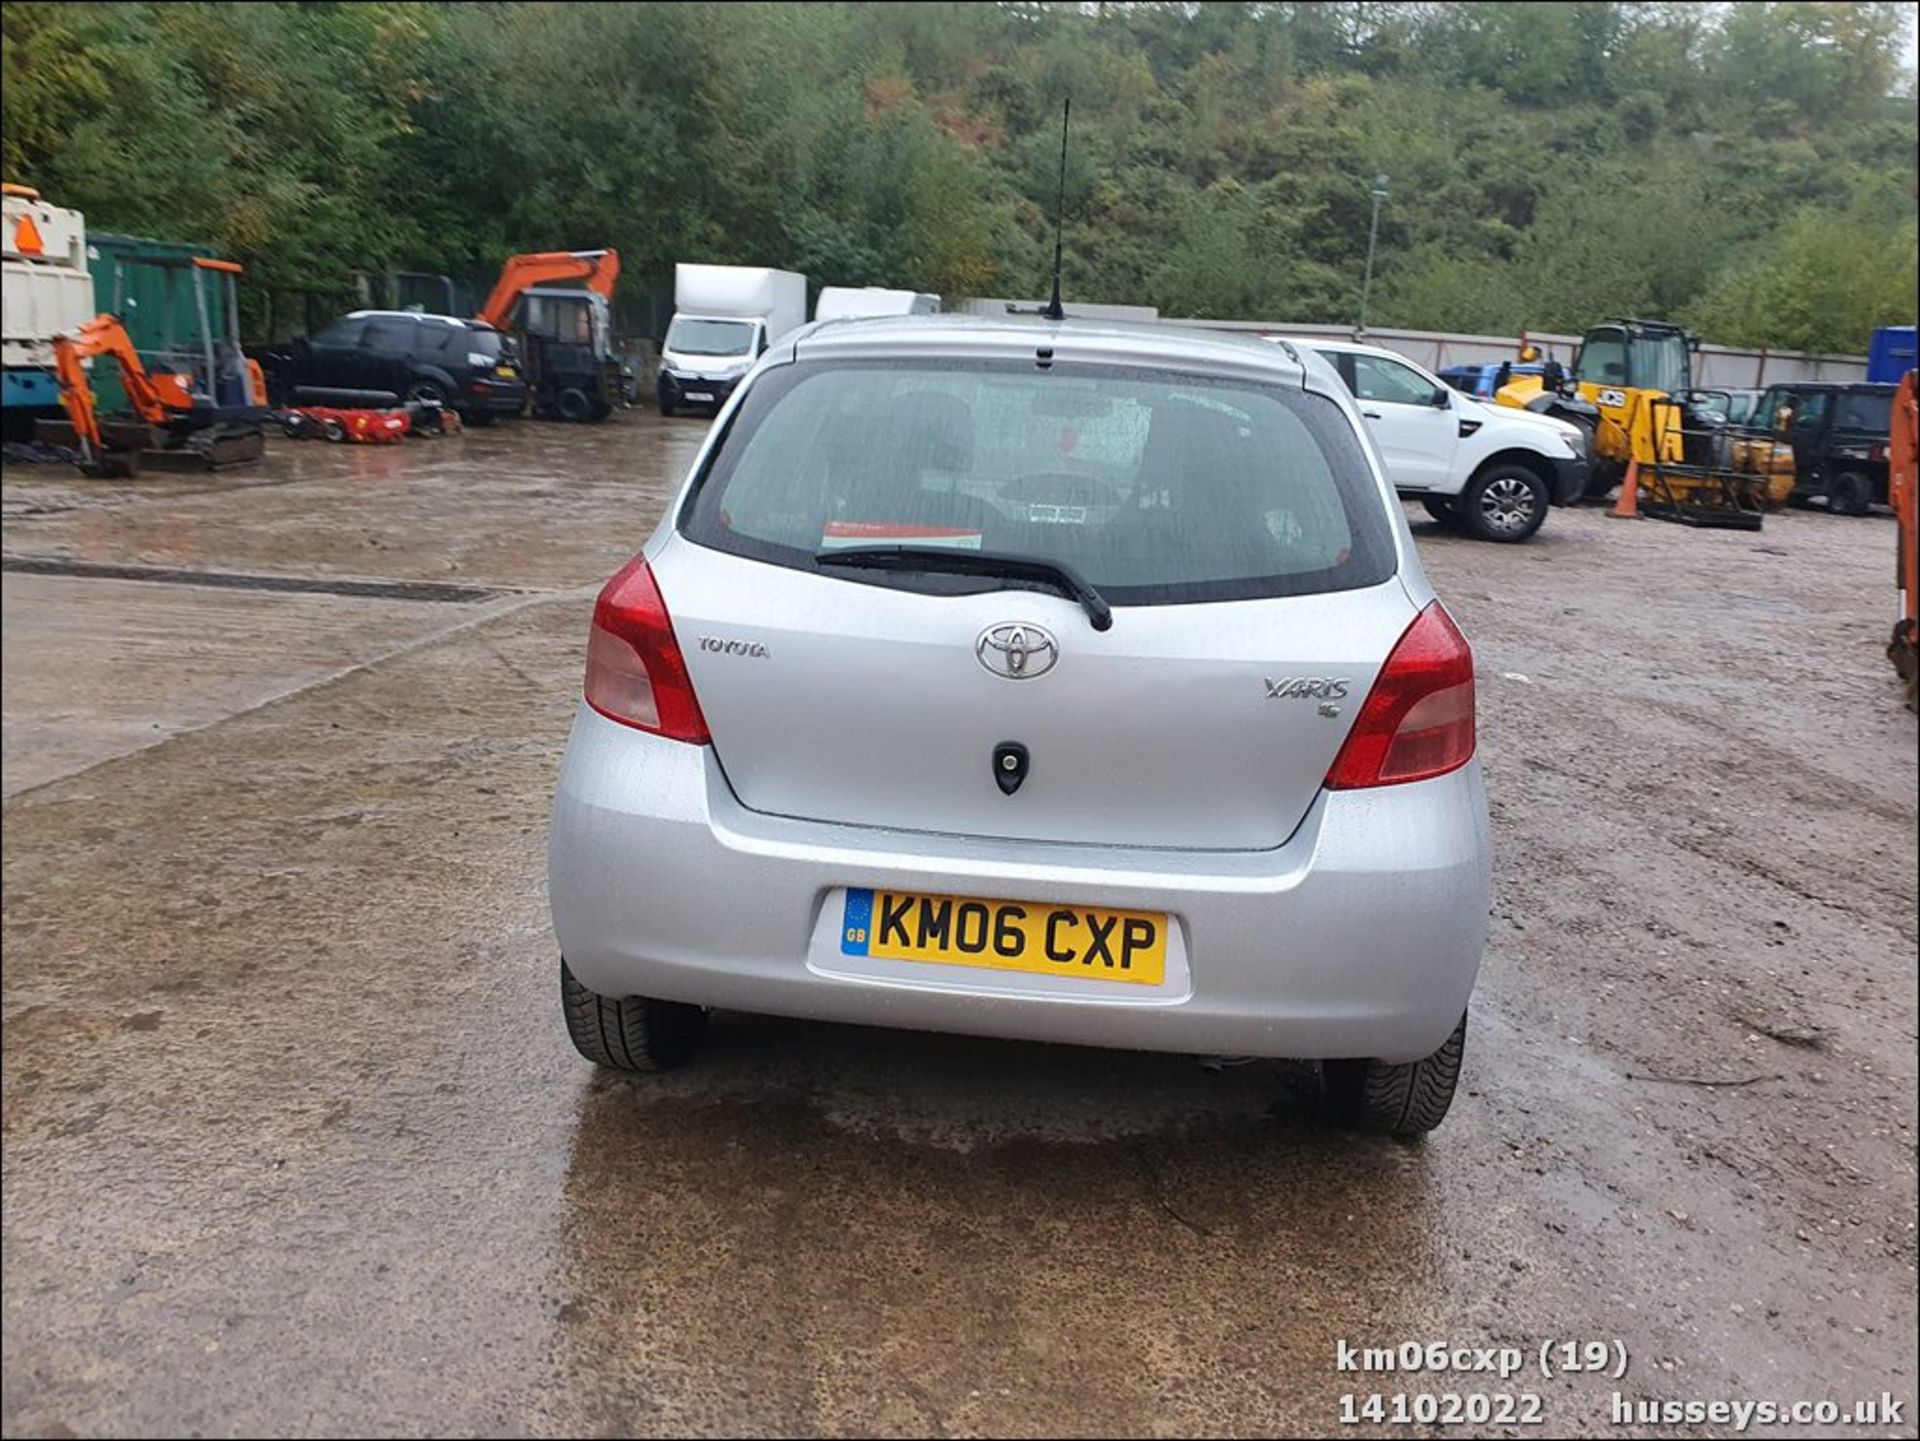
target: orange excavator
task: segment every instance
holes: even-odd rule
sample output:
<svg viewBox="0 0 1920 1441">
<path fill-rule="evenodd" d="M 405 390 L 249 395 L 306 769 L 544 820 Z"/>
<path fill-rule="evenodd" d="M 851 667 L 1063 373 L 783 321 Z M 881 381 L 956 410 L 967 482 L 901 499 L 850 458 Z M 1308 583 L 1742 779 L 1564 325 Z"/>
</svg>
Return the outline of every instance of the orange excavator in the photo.
<svg viewBox="0 0 1920 1441">
<path fill-rule="evenodd" d="M 54 370 L 67 422 L 41 421 L 38 430 L 41 439 L 75 447 L 80 468 L 89 475 L 132 477 L 144 460 L 168 468 L 218 468 L 259 458 L 264 450 L 265 381 L 258 363 L 245 357 L 238 344 L 234 281 L 242 267 L 232 262 L 192 256 L 196 296 L 201 295 L 202 271 L 223 278 L 227 286 L 226 312 L 235 333 L 219 345 L 209 333 L 192 359 L 200 359 L 205 371 L 148 369 L 119 318 L 104 313 L 53 339 Z M 103 357 L 115 361 L 132 410 L 131 417 L 101 417 L 85 363 Z"/>
<path fill-rule="evenodd" d="M 625 397 L 622 368 L 612 346 L 611 300 L 619 273 L 619 255 L 614 249 L 528 253 L 510 257 L 477 319 L 516 336 L 536 415 L 576 421 L 603 420 Z M 577 288 L 563 282 L 582 282 Z"/>
<path fill-rule="evenodd" d="M 1900 609 L 1887 652 L 1904 684 L 1908 709 L 1920 710 L 1920 475 L 1916 475 L 1916 453 L 1920 451 L 1920 372 L 1908 371 L 1896 388 L 1891 420 L 1889 494 L 1897 520 L 1896 582 L 1900 593 Z"/>
</svg>

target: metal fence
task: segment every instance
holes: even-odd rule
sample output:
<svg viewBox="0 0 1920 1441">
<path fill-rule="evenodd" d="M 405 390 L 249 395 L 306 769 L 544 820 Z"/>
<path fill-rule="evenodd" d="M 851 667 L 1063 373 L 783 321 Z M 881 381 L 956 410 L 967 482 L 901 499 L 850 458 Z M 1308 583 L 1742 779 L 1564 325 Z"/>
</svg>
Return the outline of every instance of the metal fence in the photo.
<svg viewBox="0 0 1920 1441">
<path fill-rule="evenodd" d="M 1187 319 L 1167 323 L 1241 333 L 1349 340 L 1388 348 L 1431 370 L 1462 364 L 1493 364 L 1516 358 L 1519 337 L 1372 328 L 1363 333 L 1349 326 Z M 1739 348 L 1702 343 L 1695 355 L 1694 385 L 1720 389 L 1761 388 L 1769 384 L 1799 381 L 1862 381 L 1866 378 L 1867 357 Z M 1547 356 L 1570 365 L 1581 336 L 1529 331 L 1525 338 L 1540 346 Z"/>
</svg>

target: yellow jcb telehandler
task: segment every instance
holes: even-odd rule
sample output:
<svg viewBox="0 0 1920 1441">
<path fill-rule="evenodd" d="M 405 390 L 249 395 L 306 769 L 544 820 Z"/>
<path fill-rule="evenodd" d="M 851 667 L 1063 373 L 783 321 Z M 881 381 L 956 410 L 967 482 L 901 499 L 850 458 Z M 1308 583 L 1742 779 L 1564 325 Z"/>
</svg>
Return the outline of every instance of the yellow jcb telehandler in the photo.
<svg viewBox="0 0 1920 1441">
<path fill-rule="evenodd" d="M 1587 330 L 1569 373 L 1550 360 L 1543 374 L 1517 374 L 1494 395 L 1496 403 L 1546 414 L 1575 424 L 1589 435 L 1589 499 L 1602 499 L 1623 480 L 1629 461 L 1682 460 L 1679 417 L 1670 406 L 1661 409 L 1658 424 L 1653 402 L 1683 396 L 1692 389 L 1692 337 L 1679 327 L 1660 321 L 1610 319 Z M 1660 450 L 1655 449 L 1655 434 L 1661 437 Z"/>
<path fill-rule="evenodd" d="M 1589 477 L 1587 498 L 1604 499 L 1635 468 L 1646 513 L 1699 525 L 1756 528 L 1770 501 L 1765 476 L 1743 473 L 1733 463 L 1712 413 L 1726 408 L 1726 393 L 1695 390 L 1691 371 L 1695 338 L 1676 325 L 1658 321 L 1617 319 L 1597 324 L 1587 331 L 1568 371 L 1548 360 L 1540 373 L 1515 375 L 1495 393 L 1495 402 L 1571 421 L 1588 435 Z"/>
</svg>

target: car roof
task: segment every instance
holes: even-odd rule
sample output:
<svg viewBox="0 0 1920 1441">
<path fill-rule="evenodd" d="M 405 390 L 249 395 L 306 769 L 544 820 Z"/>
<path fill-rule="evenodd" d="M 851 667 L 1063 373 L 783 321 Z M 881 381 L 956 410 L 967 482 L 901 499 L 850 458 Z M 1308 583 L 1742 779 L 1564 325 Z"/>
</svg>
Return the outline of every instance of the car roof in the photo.
<svg viewBox="0 0 1920 1441">
<path fill-rule="evenodd" d="M 1326 337 L 1311 337 L 1275 335 L 1264 338 L 1274 343 L 1284 340 L 1296 345 L 1306 346 L 1316 350 L 1355 354 L 1364 354 L 1416 364 L 1410 357 L 1385 347 Z M 1497 368 L 1499 362 L 1475 363 L 1489 364 Z"/>
<path fill-rule="evenodd" d="M 434 313 L 405 310 L 373 309 L 360 309 L 348 313 L 344 319 L 401 318 L 422 321 L 429 321 L 467 329 L 482 330 L 495 329 L 490 324 L 469 318 Z"/>
<path fill-rule="evenodd" d="M 1859 392 L 1892 394 L 1898 389 L 1897 384 L 1892 382 L 1846 381 L 1804 381 L 1789 380 L 1772 382 L 1765 390 L 1789 390 L 1803 392 Z"/>
<path fill-rule="evenodd" d="M 815 322 L 796 332 L 790 340 L 797 358 L 952 356 L 974 354 L 984 357 L 1026 355 L 1053 349 L 1062 360 L 1165 366 L 1301 382 L 1309 364 L 1301 356 L 1253 337 L 1159 323 L 1074 319 L 1069 306 L 1067 318 L 1056 322 L 1034 314 L 995 316 L 947 314 L 854 317 Z"/>
</svg>

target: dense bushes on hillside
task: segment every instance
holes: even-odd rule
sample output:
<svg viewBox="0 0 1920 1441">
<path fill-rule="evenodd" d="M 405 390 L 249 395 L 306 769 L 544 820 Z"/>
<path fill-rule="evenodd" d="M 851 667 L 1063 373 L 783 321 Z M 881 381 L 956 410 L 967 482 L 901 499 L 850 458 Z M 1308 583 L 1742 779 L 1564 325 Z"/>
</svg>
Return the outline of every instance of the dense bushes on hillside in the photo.
<svg viewBox="0 0 1920 1441">
<path fill-rule="evenodd" d="M 1471 331 L 1577 328 L 1605 313 L 1682 317 L 1722 341 L 1859 351 L 1872 325 L 1914 317 L 1916 114 L 1898 65 L 1905 6 L 1879 3 L 1241 4 L 49 4 L 10 0 L 4 11 L 4 171 L 86 211 L 93 226 L 215 241 L 269 283 L 328 285 L 395 265 L 480 275 L 511 250 L 615 244 L 636 291 L 660 284 L 678 257 L 783 265 L 831 282 L 899 284 L 951 294 L 1037 292 L 1046 272 L 1061 98 L 1075 99 L 1068 186 L 1068 291 L 1084 299 L 1156 304 L 1166 313 L 1350 321 L 1357 307 L 1372 175 L 1388 175 L 1372 320 Z"/>
</svg>

